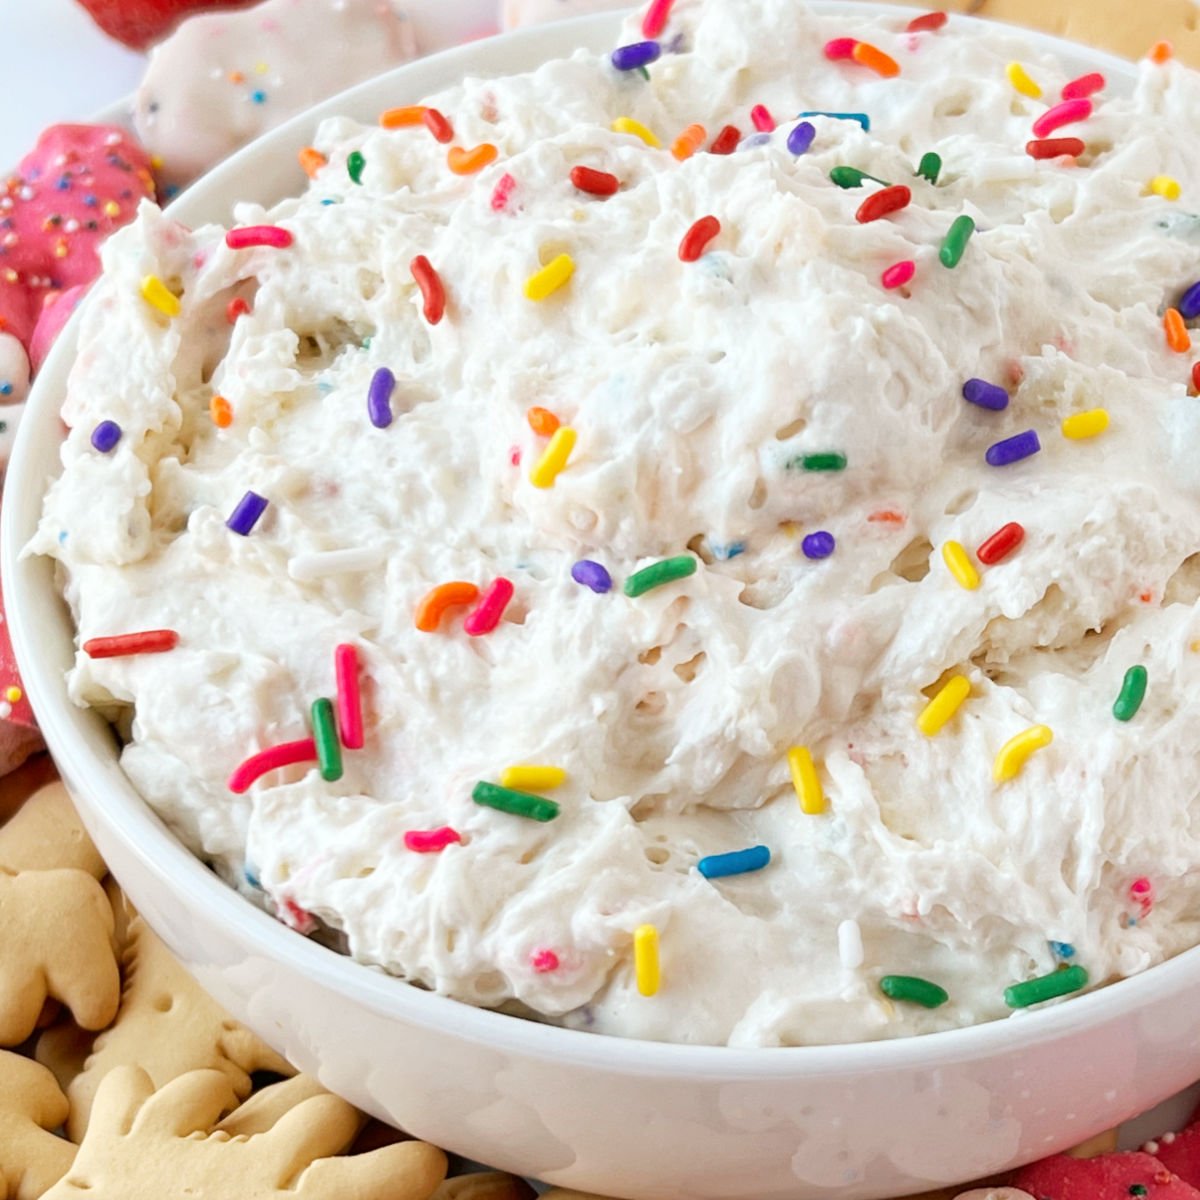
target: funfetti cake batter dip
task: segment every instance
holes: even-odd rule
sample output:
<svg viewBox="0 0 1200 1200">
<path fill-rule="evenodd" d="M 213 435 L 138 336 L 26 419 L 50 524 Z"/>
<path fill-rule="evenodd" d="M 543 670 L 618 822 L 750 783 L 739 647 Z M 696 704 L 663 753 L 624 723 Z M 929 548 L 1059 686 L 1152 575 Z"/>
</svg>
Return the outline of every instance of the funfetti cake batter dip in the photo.
<svg viewBox="0 0 1200 1200">
<path fill-rule="evenodd" d="M 887 1038 L 991 1020 L 1137 972 L 1199 942 L 1200 462 L 1200 400 L 1190 392 L 1200 291 L 1200 80 L 1164 56 L 1140 66 L 1138 83 L 1073 74 L 1014 33 L 905 11 L 874 20 L 813 14 L 791 0 L 651 6 L 626 27 L 612 56 L 579 53 L 521 77 L 469 81 L 370 126 L 327 121 L 306 156 L 311 185 L 270 211 L 244 204 L 233 228 L 182 229 L 150 205 L 104 248 L 107 273 L 88 312 L 63 414 L 72 428 L 33 550 L 56 557 L 80 634 L 70 692 L 118 724 L 124 770 L 181 838 L 230 882 L 304 933 L 324 923 L 357 958 L 447 995 L 601 1033 L 756 1046 Z"/>
</svg>

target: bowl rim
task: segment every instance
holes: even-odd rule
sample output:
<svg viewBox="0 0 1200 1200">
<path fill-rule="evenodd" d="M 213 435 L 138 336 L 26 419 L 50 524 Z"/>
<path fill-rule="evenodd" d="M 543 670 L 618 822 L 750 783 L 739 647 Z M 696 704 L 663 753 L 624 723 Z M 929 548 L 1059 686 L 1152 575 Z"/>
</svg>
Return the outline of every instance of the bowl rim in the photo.
<svg viewBox="0 0 1200 1200">
<path fill-rule="evenodd" d="M 46 741 L 67 780 L 88 780 L 84 814 L 105 827 L 183 905 L 230 929 L 244 951 L 284 965 L 350 1002 L 387 1017 L 529 1058 L 657 1078 L 731 1080 L 838 1075 L 960 1064 L 1046 1043 L 1125 1016 L 1148 1002 L 1190 989 L 1200 980 L 1200 945 L 1136 975 L 1034 1012 L 1020 1012 L 994 1021 L 927 1034 L 865 1042 L 754 1048 L 657 1042 L 564 1028 L 478 1007 L 421 989 L 298 935 L 251 903 L 180 843 L 122 773 L 115 753 L 106 756 L 93 749 L 99 714 L 73 706 L 67 694 L 63 670 L 74 660 L 74 645 L 49 646 L 43 638 L 64 607 L 48 563 L 23 552 L 37 525 L 43 495 L 58 462 L 58 404 L 78 339 L 79 315 L 75 314 L 53 347 L 31 391 L 5 482 L 0 518 L 0 566 L 15 657 Z M 360 106 L 385 87 L 401 93 L 429 94 L 469 74 L 510 73 L 505 58 L 538 63 L 582 47 L 598 51 L 610 47 L 624 12 L 605 12 L 486 38 L 411 62 L 349 89 L 282 124 L 220 164 L 168 206 L 165 212 L 181 220 L 213 203 L 205 197 L 252 173 L 263 147 L 304 143 L 315 122 Z M 1136 76 L 1133 62 L 1041 32 L 953 13 L 952 23 L 987 27 L 1025 38 L 1034 49 L 1131 82 Z M 814 11 L 896 18 L 906 9 L 867 0 L 811 0 Z M 54 601 L 45 602 L 48 580 Z"/>
</svg>

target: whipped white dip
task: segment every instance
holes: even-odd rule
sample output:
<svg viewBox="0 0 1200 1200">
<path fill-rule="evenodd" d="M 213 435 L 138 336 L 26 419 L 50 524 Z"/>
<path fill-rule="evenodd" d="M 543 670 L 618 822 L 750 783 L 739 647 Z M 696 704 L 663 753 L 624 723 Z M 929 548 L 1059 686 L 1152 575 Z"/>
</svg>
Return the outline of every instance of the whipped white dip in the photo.
<svg viewBox="0 0 1200 1200">
<path fill-rule="evenodd" d="M 33 550 L 56 557 L 81 640 L 163 627 L 181 636 L 171 652 L 75 661 L 70 693 L 119 723 L 124 770 L 180 837 L 233 883 L 303 929 L 310 913 L 344 934 L 350 953 L 444 994 L 601 1032 L 683 1042 L 777 1045 L 896 1037 L 1006 1016 L 1005 987 L 1078 963 L 1098 986 L 1200 943 L 1200 758 L 1193 751 L 1200 706 L 1200 400 L 1187 394 L 1192 359 L 1167 347 L 1161 312 L 1200 276 L 1199 78 L 1176 64 L 1142 66 L 1135 96 L 1111 79 L 1090 119 L 1053 136 L 1083 136 L 1090 151 L 1075 167 L 1029 157 L 1024 144 L 1072 74 L 1019 37 L 955 20 L 941 33 L 905 34 L 911 11 L 873 21 L 812 15 L 792 0 L 677 5 L 648 80 L 584 53 L 512 79 L 473 80 L 429 100 L 452 122 L 456 146 L 496 145 L 495 162 L 460 176 L 424 126 L 389 131 L 331 120 L 313 141 L 330 162 L 303 194 L 270 210 L 241 205 L 237 225 L 278 224 L 295 236 L 288 249 L 228 250 L 219 227 L 187 232 L 150 206 L 109 243 L 62 414 L 71 428 Z M 308 736 L 311 701 L 334 694 L 334 648 L 346 642 L 361 655 L 366 738 L 336 782 L 296 765 L 232 794 L 228 775 L 255 751 Z M 512 580 L 515 595 L 494 632 L 471 638 L 453 609 L 433 634 L 415 629 L 417 603 L 440 582 Z M 474 804 L 471 789 L 517 762 L 562 766 L 561 815 L 545 824 Z M 758 103 L 781 123 L 763 144 L 682 160 L 610 125 L 630 116 L 669 145 L 687 125 L 750 127 Z M 531 405 L 552 410 L 578 439 L 552 488 L 528 478 L 546 444 L 525 419 Z M 843 190 L 828 177 L 840 165 L 913 189 L 907 209 L 864 225 L 854 215 L 878 184 Z M 954 673 L 968 677 L 972 694 L 934 738 L 915 723 L 936 685 Z M 993 760 L 1010 737 L 1041 723 L 1055 735 L 1009 783 L 993 781 Z M 691 553 L 702 560 L 695 574 L 630 599 L 621 583 L 654 560 Z M 791 747 L 809 747 L 827 802 L 822 814 L 802 812 L 787 769 Z M 900 63 L 897 79 L 823 55 L 829 39 L 870 41 Z M 696 870 L 701 856 L 767 845 L 766 869 L 711 881 Z M 634 931 L 657 927 L 662 986 L 648 997 L 635 984 Z M 424 254 L 445 283 L 446 316 L 430 326 L 408 264 Z M 880 978 L 917 975 L 950 994 L 933 1010 L 883 996 Z M 525 297 L 526 278 L 564 252 L 575 274 L 543 302 Z M 1024 526 L 1024 542 L 998 565 L 979 566 L 973 550 L 1009 521 Z M 787 150 L 797 111 L 867 112 L 871 124 L 819 117 L 806 155 Z M 1150 679 L 1142 708 L 1126 723 L 1111 712 L 1127 669 L 1140 663 Z M 1033 428 L 1042 451 L 1005 468 L 986 465 L 989 445 Z M 367 391 L 379 367 L 395 373 L 389 427 L 368 420 Z M 964 213 L 979 226 L 955 269 L 938 261 L 946 230 Z M 722 227 L 698 262 L 680 261 L 679 241 L 706 214 Z M 571 186 L 579 164 L 618 175 L 621 191 L 603 200 Z M 248 537 L 224 524 L 247 489 L 270 502 Z M 963 401 L 971 377 L 1005 386 L 1011 403 L 999 413 Z M 948 540 L 965 546 L 982 582 L 965 590 L 942 562 Z M 403 834 L 450 826 L 463 839 L 434 854 L 408 850 Z M 1110 418 L 1099 437 L 1069 440 L 1061 420 L 1100 407 Z M 600 595 L 571 579 L 579 559 L 602 562 L 616 586 Z M 172 320 L 141 298 L 151 273 L 181 296 Z M 1017 94 L 1005 74 L 1014 59 L 1042 86 L 1041 101 Z M 314 573 L 312 555 L 361 549 L 345 570 Z M 122 427 L 115 450 L 97 453 L 90 436 L 104 419 Z M 905 289 L 884 289 L 882 272 L 911 259 L 917 272 Z M 837 548 L 820 561 L 801 552 L 811 533 L 832 533 Z M 844 471 L 804 471 L 804 455 L 844 454 Z M 913 175 L 929 150 L 945 160 L 937 186 Z M 1159 174 L 1182 184 L 1177 204 L 1147 191 Z M 215 393 L 233 409 L 228 429 L 209 418 Z M 252 307 L 231 326 L 225 309 L 235 295 Z M 1151 883 L 1152 906 L 1130 897 L 1139 880 Z"/>
</svg>

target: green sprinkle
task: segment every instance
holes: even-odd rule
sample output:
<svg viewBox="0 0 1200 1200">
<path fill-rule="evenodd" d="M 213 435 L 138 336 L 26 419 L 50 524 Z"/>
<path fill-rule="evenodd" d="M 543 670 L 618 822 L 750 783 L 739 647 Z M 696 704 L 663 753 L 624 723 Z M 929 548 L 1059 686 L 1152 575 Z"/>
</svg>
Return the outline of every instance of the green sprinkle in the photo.
<svg viewBox="0 0 1200 1200">
<path fill-rule="evenodd" d="M 802 455 L 797 462 L 805 471 L 820 472 L 833 472 L 845 470 L 847 464 L 846 455 L 836 452 Z"/>
<path fill-rule="evenodd" d="M 943 163 L 941 157 L 935 152 L 928 152 L 922 158 L 916 173 L 932 184 L 937 184 Z"/>
<path fill-rule="evenodd" d="M 1134 1184 L 1129 1186 L 1128 1193 L 1130 1196 L 1143 1197 L 1148 1195 L 1148 1190 L 1146 1186 L 1141 1184 Z"/>
<path fill-rule="evenodd" d="M 362 180 L 362 174 L 366 164 L 365 156 L 359 151 L 355 150 L 348 155 L 347 162 L 347 168 L 350 179 L 356 184 L 361 184 Z"/>
<path fill-rule="evenodd" d="M 697 560 L 689 554 L 661 560 L 636 572 L 625 580 L 623 587 L 624 593 L 630 597 L 637 597 L 661 585 L 690 576 L 696 572 Z"/>
<path fill-rule="evenodd" d="M 1141 665 L 1136 665 L 1129 668 L 1125 675 L 1119 695 L 1113 705 L 1113 715 L 1117 720 L 1126 722 L 1132 719 L 1139 710 L 1145 695 L 1148 679 L 1147 669 Z"/>
<path fill-rule="evenodd" d="M 644 80 L 648 82 L 650 79 L 650 74 L 645 66 L 641 66 L 636 69 L 642 76 Z"/>
<path fill-rule="evenodd" d="M 885 181 L 856 168 L 849 166 L 836 166 L 830 172 L 830 180 L 839 187 L 845 189 L 853 189 L 861 187 L 865 181 L 873 181 L 885 186 L 892 186 Z"/>
<path fill-rule="evenodd" d="M 1004 995 L 1005 1003 L 1011 1008 L 1023 1008 L 1080 990 L 1088 984 L 1088 975 L 1085 969 L 1079 966 L 1073 966 L 1006 988 Z"/>
<path fill-rule="evenodd" d="M 478 804 L 514 815 L 526 817 L 537 821 L 548 822 L 560 814 L 560 805 L 554 801 L 480 780 L 473 789 L 472 798 Z"/>
<path fill-rule="evenodd" d="M 879 985 L 882 992 L 893 1000 L 911 1002 L 930 1009 L 938 1007 L 947 1002 L 950 996 L 943 988 L 929 981 L 916 977 L 897 975 L 889 975 L 882 978 Z"/>
<path fill-rule="evenodd" d="M 967 245 L 976 228 L 974 220 L 965 214 L 955 219 L 945 237 L 939 251 L 939 259 L 945 267 L 952 269 L 958 265 L 965 251 Z"/>
<path fill-rule="evenodd" d="M 325 781 L 336 781 L 343 776 L 343 764 L 340 744 L 331 701 L 325 697 L 312 702 L 311 716 L 321 776 Z"/>
</svg>

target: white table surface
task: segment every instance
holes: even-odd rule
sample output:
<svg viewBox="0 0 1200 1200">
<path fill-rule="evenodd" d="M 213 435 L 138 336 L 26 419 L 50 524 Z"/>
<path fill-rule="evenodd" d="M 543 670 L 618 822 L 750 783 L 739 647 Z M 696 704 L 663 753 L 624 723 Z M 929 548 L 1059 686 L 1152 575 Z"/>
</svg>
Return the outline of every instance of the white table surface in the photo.
<svg viewBox="0 0 1200 1200">
<path fill-rule="evenodd" d="M 141 75 L 145 58 L 103 35 L 76 0 L 0 0 L 0 45 L 3 49 L 5 97 L 0 124 L 0 175 L 5 175 L 34 144 L 43 127 L 56 122 L 86 119 L 132 91 Z"/>
</svg>

